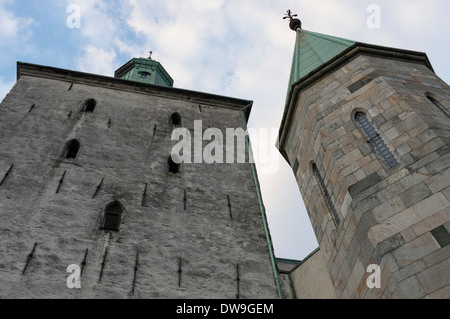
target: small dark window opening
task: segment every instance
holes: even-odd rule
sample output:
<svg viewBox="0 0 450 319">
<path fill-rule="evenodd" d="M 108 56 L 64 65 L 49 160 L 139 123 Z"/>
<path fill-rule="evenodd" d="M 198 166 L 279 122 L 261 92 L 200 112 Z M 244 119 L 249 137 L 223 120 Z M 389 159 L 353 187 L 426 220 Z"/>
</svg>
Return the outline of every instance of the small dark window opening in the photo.
<svg viewBox="0 0 450 319">
<path fill-rule="evenodd" d="M 332 215 L 334 221 L 337 226 L 340 224 L 340 219 L 338 215 L 335 207 L 332 201 L 325 184 L 324 180 L 319 171 L 316 164 L 314 162 L 313 167 L 313 172 L 315 177 L 317 181 L 322 194 L 324 197 L 328 207 Z"/>
<path fill-rule="evenodd" d="M 173 157 L 169 157 L 168 161 L 169 171 L 171 173 L 176 174 L 180 172 L 180 164 L 175 163 L 172 158 Z"/>
<path fill-rule="evenodd" d="M 447 117 L 450 118 L 450 113 L 442 106 L 440 102 L 439 102 L 434 98 L 431 96 L 427 94 L 426 96 L 435 106 L 437 108 Z"/>
<path fill-rule="evenodd" d="M 140 77 L 142 78 L 146 78 L 151 74 L 148 72 L 142 71 L 144 72 L 140 72 Z"/>
<path fill-rule="evenodd" d="M 121 204 L 116 201 L 110 204 L 106 207 L 105 212 L 102 223 L 101 228 L 106 230 L 119 231 L 120 225 L 122 219 L 123 209 L 121 205 Z"/>
<path fill-rule="evenodd" d="M 175 114 L 172 114 L 170 121 L 172 125 L 177 126 L 181 126 L 182 122 L 181 116 L 177 113 L 173 113 Z"/>
<path fill-rule="evenodd" d="M 94 112 L 94 110 L 96 106 L 97 102 L 93 99 L 89 99 L 87 100 L 86 100 L 83 106 L 82 112 Z"/>
<path fill-rule="evenodd" d="M 66 146 L 62 156 L 63 157 L 67 159 L 75 159 L 79 151 L 80 147 L 80 143 L 76 140 L 71 140 L 73 141 L 69 141 Z"/>
</svg>

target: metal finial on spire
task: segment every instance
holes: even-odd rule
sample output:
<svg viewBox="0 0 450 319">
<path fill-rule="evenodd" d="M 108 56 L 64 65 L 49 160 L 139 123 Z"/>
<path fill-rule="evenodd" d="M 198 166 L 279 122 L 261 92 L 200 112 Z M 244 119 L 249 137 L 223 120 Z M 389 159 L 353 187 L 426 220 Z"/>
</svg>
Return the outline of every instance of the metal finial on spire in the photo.
<svg viewBox="0 0 450 319">
<path fill-rule="evenodd" d="M 149 51 L 150 54 L 148 58 L 149 59 L 151 60 L 152 58 L 153 51 Z"/>
<path fill-rule="evenodd" d="M 298 19 L 294 17 L 297 17 L 297 14 L 292 14 L 291 10 L 290 9 L 286 11 L 286 15 L 282 18 L 285 19 L 290 19 L 290 25 L 289 23 L 290 28 L 294 31 L 296 31 L 302 27 L 302 22 Z"/>
</svg>

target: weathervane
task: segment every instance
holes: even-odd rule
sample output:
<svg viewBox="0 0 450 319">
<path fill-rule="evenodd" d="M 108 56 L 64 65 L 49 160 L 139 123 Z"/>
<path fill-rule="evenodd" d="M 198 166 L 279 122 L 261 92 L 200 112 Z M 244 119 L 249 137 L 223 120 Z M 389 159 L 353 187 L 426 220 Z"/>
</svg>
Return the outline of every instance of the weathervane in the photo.
<svg viewBox="0 0 450 319">
<path fill-rule="evenodd" d="M 292 14 L 291 10 L 290 9 L 286 11 L 286 15 L 282 18 L 284 19 L 288 19 L 289 17 L 290 22 L 289 27 L 294 31 L 296 31 L 302 27 L 302 24 L 300 20 L 295 18 L 295 17 L 299 16 L 296 14 Z"/>
</svg>

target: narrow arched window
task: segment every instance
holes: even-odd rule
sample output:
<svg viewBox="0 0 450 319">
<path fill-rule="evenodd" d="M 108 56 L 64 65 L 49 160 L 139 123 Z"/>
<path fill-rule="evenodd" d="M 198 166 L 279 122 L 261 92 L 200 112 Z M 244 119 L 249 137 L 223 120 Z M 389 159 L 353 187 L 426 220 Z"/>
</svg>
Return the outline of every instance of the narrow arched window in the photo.
<svg viewBox="0 0 450 319">
<path fill-rule="evenodd" d="M 85 101 L 83 105 L 82 112 L 86 112 L 84 113 L 90 112 L 94 112 L 97 102 L 93 99 L 89 99 Z"/>
<path fill-rule="evenodd" d="M 426 96 L 430 102 L 431 101 L 434 104 L 436 108 L 440 110 L 446 117 L 450 118 L 450 113 L 444 108 L 442 104 L 433 97 L 431 95 L 427 94 L 426 95 Z"/>
<path fill-rule="evenodd" d="M 121 204 L 117 201 L 114 202 L 109 204 L 105 209 L 105 210 L 101 226 L 102 229 L 108 230 L 119 231 L 123 213 L 123 208 Z"/>
<path fill-rule="evenodd" d="M 170 121 L 171 124 L 175 126 L 181 126 L 182 124 L 182 119 L 180 115 L 181 114 L 175 113 L 174 112 L 171 116 Z"/>
<path fill-rule="evenodd" d="M 380 135 L 376 130 L 365 114 L 361 112 L 357 112 L 355 115 L 355 119 L 366 138 L 368 142 L 372 145 L 376 152 L 381 158 L 385 164 L 389 169 L 393 168 L 399 164 L 394 155 L 390 150 Z"/>
<path fill-rule="evenodd" d="M 340 225 L 340 219 L 338 215 L 334 205 L 328 192 L 323 178 L 320 173 L 315 163 L 313 163 L 312 167 L 314 175 L 321 191 L 321 192 L 325 199 L 327 205 L 332 215 L 332 217 L 336 225 Z"/>
<path fill-rule="evenodd" d="M 77 156 L 80 149 L 80 143 L 76 140 L 72 140 L 67 143 L 63 152 L 62 157 L 66 158 L 67 159 L 75 159 Z"/>
<path fill-rule="evenodd" d="M 168 159 L 168 168 L 170 173 L 176 174 L 180 172 L 180 164 L 177 164 L 172 158 L 172 156 L 171 155 Z"/>
</svg>

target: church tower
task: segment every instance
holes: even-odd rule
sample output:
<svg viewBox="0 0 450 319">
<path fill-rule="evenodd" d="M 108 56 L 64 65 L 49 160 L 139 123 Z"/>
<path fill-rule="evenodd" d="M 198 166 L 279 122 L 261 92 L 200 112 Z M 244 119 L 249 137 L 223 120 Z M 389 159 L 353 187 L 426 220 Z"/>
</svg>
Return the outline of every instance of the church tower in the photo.
<svg viewBox="0 0 450 319">
<path fill-rule="evenodd" d="M 160 63 L 152 59 L 150 54 L 150 58 L 134 58 L 124 65 L 117 70 L 116 71 L 114 76 L 117 78 L 150 84 L 153 84 L 162 86 L 173 87 L 174 81 Z"/>
<path fill-rule="evenodd" d="M 179 162 L 172 157 L 172 149 L 179 141 L 172 138 L 173 131 L 180 128 L 193 137 L 200 133 L 200 153 L 215 135 L 203 138 L 209 128 L 225 132 L 229 128 L 245 130 L 252 106 L 252 101 L 174 88 L 172 79 L 159 62 L 151 59 L 139 58 L 130 61 L 116 71 L 115 78 L 19 62 L 17 66 L 17 82 L 0 105 L 0 290 L 0 298 L 103 298 L 238 299 L 277 298 L 281 296 L 271 239 L 254 164 L 249 161 L 249 139 L 236 139 L 237 149 L 244 152 L 245 162 Z M 226 141 L 216 140 L 214 144 L 224 148 Z"/>
<path fill-rule="evenodd" d="M 302 29 L 301 22 L 288 12 L 291 29 L 297 34 L 285 110 L 280 129 L 279 150 L 293 170 L 315 232 L 326 267 L 338 298 L 450 298 L 450 87 L 435 74 L 426 54 L 422 53 L 367 44 L 317 33 Z M 370 265 L 379 266 L 380 280 L 376 281 L 376 272 Z M 378 283 L 380 287 L 373 287 L 372 283 Z"/>
</svg>

